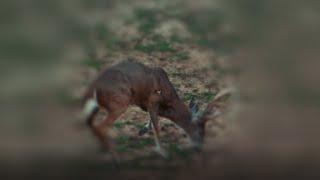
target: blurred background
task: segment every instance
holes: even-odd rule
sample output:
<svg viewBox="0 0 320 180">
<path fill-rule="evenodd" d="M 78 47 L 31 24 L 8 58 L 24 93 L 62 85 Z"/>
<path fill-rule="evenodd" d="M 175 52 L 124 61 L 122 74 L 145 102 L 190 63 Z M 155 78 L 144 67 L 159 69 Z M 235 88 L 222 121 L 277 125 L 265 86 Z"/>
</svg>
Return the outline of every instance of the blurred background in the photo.
<svg viewBox="0 0 320 180">
<path fill-rule="evenodd" d="M 59 178 L 70 177 L 122 178 L 173 179 L 198 178 L 211 179 L 215 177 L 268 177 L 273 176 L 316 177 L 320 161 L 319 124 L 320 105 L 319 60 L 319 39 L 318 35 L 320 31 L 319 8 L 320 3 L 316 1 L 237 0 L 135 0 L 83 0 L 53 1 L 27 0 L 23 1 L 11 0 L 2 0 L 0 4 L 1 21 L 0 36 L 0 99 L 1 103 L 0 138 L 0 153 L 1 177 L 26 177 L 36 175 L 42 175 Z M 108 155 L 99 153 L 97 143 L 88 129 L 82 126 L 78 116 L 80 110 L 79 101 L 87 86 L 101 70 L 128 58 L 133 58 L 140 62 L 152 66 L 161 66 L 166 70 L 180 97 L 187 102 L 194 96 L 200 101 L 202 110 L 221 89 L 232 88 L 234 91 L 227 105 L 228 111 L 223 116 L 208 123 L 205 147 L 202 154 L 193 153 L 188 150 L 183 133 L 168 121 L 163 119 L 161 139 L 172 156 L 169 160 L 164 160 L 153 152 L 152 134 L 139 138 L 138 131 L 146 121 L 148 115 L 137 108 L 131 108 L 111 128 L 111 135 L 117 144 L 116 149 L 120 157 L 119 167 L 114 164 Z"/>
</svg>

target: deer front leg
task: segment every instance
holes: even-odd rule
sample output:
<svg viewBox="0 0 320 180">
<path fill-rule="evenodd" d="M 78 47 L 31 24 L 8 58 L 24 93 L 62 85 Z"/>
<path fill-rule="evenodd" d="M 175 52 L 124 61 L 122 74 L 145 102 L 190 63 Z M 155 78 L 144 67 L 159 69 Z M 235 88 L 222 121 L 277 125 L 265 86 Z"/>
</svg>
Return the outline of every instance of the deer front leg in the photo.
<svg viewBox="0 0 320 180">
<path fill-rule="evenodd" d="M 159 126 L 157 110 L 158 108 L 156 105 L 155 107 L 149 110 L 151 120 L 152 124 L 152 128 L 154 136 L 155 143 L 156 147 L 155 148 L 156 152 L 157 152 L 162 156 L 165 158 L 169 157 L 168 156 L 167 152 L 163 149 L 160 143 L 159 136 Z"/>
</svg>

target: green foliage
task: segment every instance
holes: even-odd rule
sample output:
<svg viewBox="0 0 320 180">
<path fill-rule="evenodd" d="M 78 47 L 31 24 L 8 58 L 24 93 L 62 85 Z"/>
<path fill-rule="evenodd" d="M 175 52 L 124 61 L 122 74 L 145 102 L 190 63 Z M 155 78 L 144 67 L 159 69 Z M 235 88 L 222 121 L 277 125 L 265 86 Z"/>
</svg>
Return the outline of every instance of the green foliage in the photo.
<svg viewBox="0 0 320 180">
<path fill-rule="evenodd" d="M 174 123 L 173 123 L 169 121 L 165 121 L 167 122 L 163 122 L 162 126 L 167 128 L 170 127 L 174 126 Z"/>
<path fill-rule="evenodd" d="M 224 14 L 220 11 L 216 9 L 202 9 L 201 11 L 186 13 L 181 19 L 187 26 L 190 32 L 197 35 L 206 35 L 213 32 L 216 32 L 220 27 L 224 21 Z"/>
<path fill-rule="evenodd" d="M 170 40 L 171 42 L 182 43 L 186 40 L 184 39 L 177 34 L 174 34 L 170 36 Z"/>
<path fill-rule="evenodd" d="M 184 100 L 187 101 L 191 100 L 193 97 L 197 97 L 197 95 L 193 93 L 189 92 L 186 92 L 183 97 Z"/>
<path fill-rule="evenodd" d="M 116 143 L 121 145 L 122 144 L 127 144 L 129 142 L 130 138 L 127 136 L 121 135 L 123 136 L 119 136 L 115 138 L 115 141 Z"/>
<path fill-rule="evenodd" d="M 152 145 L 154 141 L 152 138 L 142 138 L 144 139 L 139 139 L 133 144 L 132 145 L 133 148 L 140 149 L 146 147 L 144 146 Z"/>
<path fill-rule="evenodd" d="M 222 30 L 226 20 L 225 14 L 219 9 L 205 8 L 198 11 L 191 11 L 184 7 L 182 3 L 178 6 L 172 6 L 164 8 L 159 9 L 151 8 L 139 8 L 135 10 L 134 15 L 134 21 L 139 22 L 138 28 L 140 32 L 144 33 L 144 35 L 151 35 L 153 30 L 162 22 L 166 21 L 170 19 L 174 19 L 180 21 L 186 25 L 188 31 L 192 34 L 191 43 L 195 43 L 199 45 L 204 47 L 213 48 L 223 52 L 227 52 L 231 51 L 233 46 L 240 41 L 237 35 L 227 33 Z M 139 45 L 136 49 L 144 52 L 149 53 L 153 51 L 158 51 L 165 52 L 169 51 L 168 44 L 163 43 L 158 45 L 158 48 L 154 46 L 150 45 Z M 186 42 L 186 40 L 182 38 L 177 34 L 173 34 L 169 38 L 169 42 L 182 43 Z M 185 55 L 182 59 L 187 59 Z"/>
<path fill-rule="evenodd" d="M 113 127 L 117 128 L 115 129 L 120 129 L 124 127 L 126 125 L 132 125 L 132 122 L 128 120 L 118 120 L 113 123 Z"/>
<path fill-rule="evenodd" d="M 154 51 L 154 49 L 153 45 L 144 45 L 138 44 L 140 45 L 136 45 L 135 48 L 136 50 L 141 51 L 146 53 L 150 53 Z"/>
<path fill-rule="evenodd" d="M 183 149 L 176 144 L 170 144 L 168 148 L 170 153 L 173 154 L 175 154 L 184 159 L 188 159 L 186 158 L 190 157 L 191 153 L 192 152 L 184 149 Z"/>
<path fill-rule="evenodd" d="M 110 50 L 117 50 L 121 48 L 123 44 L 121 40 L 122 39 L 117 38 L 119 37 L 114 36 L 107 39 L 105 43 L 106 43 L 106 47 Z"/>
<path fill-rule="evenodd" d="M 156 26 L 158 24 L 157 19 L 157 13 L 155 10 L 151 9 L 141 8 L 137 8 L 139 9 L 136 9 L 134 13 L 135 13 L 135 17 L 139 23 L 140 23 L 138 27 L 139 31 L 148 34 L 152 32 L 152 31 Z"/>
<path fill-rule="evenodd" d="M 187 12 L 179 18 L 181 21 L 185 23 L 189 31 L 196 37 L 197 41 L 200 45 L 211 46 L 211 45 L 215 45 L 214 39 L 208 37 L 211 37 L 220 29 L 222 24 L 224 21 L 224 14 L 220 11 L 216 9 L 203 9 L 203 10 L 195 12 Z"/>
<path fill-rule="evenodd" d="M 120 121 L 115 121 L 113 124 L 113 126 L 117 129 L 121 129 L 124 125 L 124 123 Z"/>
<path fill-rule="evenodd" d="M 89 59 L 85 59 L 82 64 L 89 67 L 94 69 L 96 70 L 100 70 L 102 65 L 102 61 L 101 63 L 100 61 L 88 58 Z"/>
<path fill-rule="evenodd" d="M 141 129 L 146 125 L 144 124 L 135 124 L 136 128 L 140 130 Z"/>
<path fill-rule="evenodd" d="M 200 98 L 205 100 L 207 102 L 213 99 L 216 94 L 217 93 L 213 93 L 213 92 L 208 91 L 206 92 L 200 93 L 199 96 Z"/>
<path fill-rule="evenodd" d="M 189 59 L 189 54 L 186 52 L 179 52 L 175 54 L 174 55 L 172 58 L 173 61 L 184 61 Z"/>
<path fill-rule="evenodd" d="M 150 33 L 156 26 L 156 22 L 152 20 L 147 20 L 140 24 L 139 29 L 140 31 L 146 33 Z"/>
<path fill-rule="evenodd" d="M 130 139 L 128 136 L 119 136 L 115 138 L 115 144 L 116 142 L 115 150 L 118 152 L 126 152 L 128 149 L 128 143 Z"/>
<path fill-rule="evenodd" d="M 155 47 L 155 50 L 157 50 L 161 52 L 172 52 L 176 51 L 172 48 L 170 43 L 166 41 L 160 41 L 156 43 L 154 47 Z"/>
<path fill-rule="evenodd" d="M 157 39 L 159 38 L 155 39 L 150 43 L 145 45 L 139 44 L 135 46 L 135 49 L 139 51 L 150 54 L 150 53 L 155 52 L 175 52 L 175 50 L 172 46 L 171 43 L 164 39 Z"/>
<path fill-rule="evenodd" d="M 93 30 L 95 37 L 95 39 L 104 43 L 106 48 L 110 50 L 117 50 L 121 48 L 123 43 L 121 40 L 121 38 L 117 37 L 108 27 L 107 25 L 101 23 L 101 24 L 96 25 L 96 26 Z"/>
<path fill-rule="evenodd" d="M 127 152 L 128 151 L 128 147 L 126 145 L 122 144 L 119 144 L 121 145 L 117 145 L 115 148 L 115 152 L 116 151 L 120 153 Z"/>
<path fill-rule="evenodd" d="M 194 97 L 197 99 L 203 100 L 203 101 L 207 102 L 213 99 L 216 94 L 215 92 L 208 91 L 206 92 L 202 92 L 197 94 L 195 93 L 187 92 L 185 93 L 183 98 L 185 101 L 189 101 L 190 100 Z"/>
<path fill-rule="evenodd" d="M 186 26 L 188 30 L 192 34 L 194 42 L 199 45 L 204 47 L 213 48 L 222 52 L 228 52 L 232 51 L 233 47 L 241 41 L 239 37 L 233 33 L 223 32 L 223 27 L 226 21 L 225 14 L 221 10 L 217 9 L 208 9 L 203 9 L 200 11 L 192 12 L 186 11 L 178 16 L 177 15 L 177 19 L 183 22 Z"/>
<path fill-rule="evenodd" d="M 97 24 L 94 29 L 93 31 L 95 32 L 95 37 L 96 39 L 101 41 L 105 41 L 110 37 L 110 33 L 111 33 L 108 27 L 104 24 L 100 23 L 101 24 Z"/>
</svg>

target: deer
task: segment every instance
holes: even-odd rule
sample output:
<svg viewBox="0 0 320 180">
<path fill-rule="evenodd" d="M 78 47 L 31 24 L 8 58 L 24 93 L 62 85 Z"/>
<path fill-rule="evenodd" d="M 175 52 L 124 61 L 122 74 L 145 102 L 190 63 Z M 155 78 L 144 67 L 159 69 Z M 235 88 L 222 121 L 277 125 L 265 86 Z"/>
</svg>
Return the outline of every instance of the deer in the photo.
<svg viewBox="0 0 320 180">
<path fill-rule="evenodd" d="M 125 112 L 131 105 L 137 106 L 149 113 L 150 119 L 146 124 L 138 133 L 142 136 L 150 130 L 153 131 L 156 152 L 165 157 L 167 153 L 162 147 L 160 143 L 159 136 L 160 129 L 159 124 L 159 117 L 163 117 L 169 119 L 185 131 L 190 140 L 193 147 L 201 147 L 205 134 L 205 125 L 208 120 L 214 118 L 220 114 L 218 105 L 215 100 L 209 104 L 202 114 L 199 111 L 199 105 L 193 97 L 188 106 L 178 95 L 165 70 L 160 67 L 149 67 L 134 60 L 126 60 L 110 67 L 102 71 L 97 77 L 89 86 L 83 97 L 82 105 L 83 109 L 82 115 L 86 120 L 87 125 L 91 128 L 93 134 L 97 137 L 103 147 L 107 152 L 113 145 L 107 135 L 107 130 L 119 116 Z M 103 120 L 98 123 L 93 122 L 96 116 L 100 110 L 104 110 L 107 114 Z"/>
</svg>

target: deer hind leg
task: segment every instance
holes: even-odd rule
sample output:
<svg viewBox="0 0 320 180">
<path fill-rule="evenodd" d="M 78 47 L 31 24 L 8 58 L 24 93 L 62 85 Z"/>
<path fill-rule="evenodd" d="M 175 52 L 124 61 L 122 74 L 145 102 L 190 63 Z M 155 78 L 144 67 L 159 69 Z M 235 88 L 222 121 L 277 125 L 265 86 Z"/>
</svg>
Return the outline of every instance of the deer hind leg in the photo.
<svg viewBox="0 0 320 180">
<path fill-rule="evenodd" d="M 108 113 L 108 114 L 101 122 L 97 123 L 92 123 L 91 127 L 94 134 L 99 140 L 101 144 L 103 149 L 105 150 L 109 150 L 111 146 L 111 145 L 108 138 L 106 130 L 107 130 L 107 127 L 111 125 L 117 117 L 116 115 L 112 113 Z"/>
<path fill-rule="evenodd" d="M 118 95 L 114 95 L 112 98 L 108 98 L 101 96 L 99 98 L 99 104 L 105 108 L 107 112 L 107 116 L 101 121 L 96 123 L 92 123 L 91 127 L 94 134 L 99 140 L 101 144 L 103 149 L 109 151 L 107 150 L 112 150 L 112 144 L 109 139 L 107 133 L 108 127 L 113 124 L 113 123 L 121 114 L 125 112 L 129 105 L 129 98 L 126 96 L 122 95 L 122 96 Z"/>
</svg>

